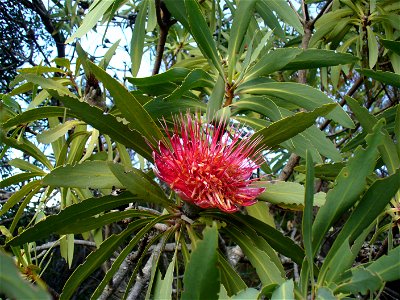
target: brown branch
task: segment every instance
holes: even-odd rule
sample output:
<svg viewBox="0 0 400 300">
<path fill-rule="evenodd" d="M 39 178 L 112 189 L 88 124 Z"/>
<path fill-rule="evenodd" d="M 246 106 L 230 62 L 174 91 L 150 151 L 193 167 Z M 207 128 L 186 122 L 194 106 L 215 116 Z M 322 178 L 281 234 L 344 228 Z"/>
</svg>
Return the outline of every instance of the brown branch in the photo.
<svg viewBox="0 0 400 300">
<path fill-rule="evenodd" d="M 53 247 L 56 247 L 60 245 L 60 241 L 57 241 L 53 242 L 49 242 L 31 249 L 30 252 L 39 251 L 49 249 Z M 82 245 L 92 247 L 96 247 L 96 245 L 95 243 L 91 241 L 81 240 L 74 240 L 74 244 L 78 245 Z"/>
<path fill-rule="evenodd" d="M 353 85 L 346 94 L 348 96 L 352 96 L 358 89 L 363 82 L 363 76 L 360 76 L 354 83 Z M 324 130 L 328 126 L 331 121 L 332 120 L 326 120 L 325 122 L 320 125 L 320 130 Z M 339 105 L 341 105 L 343 107 L 345 103 L 345 97 L 344 97 L 340 100 Z"/>
<path fill-rule="evenodd" d="M 304 17 L 303 22 L 305 25 L 310 20 L 308 8 L 307 3 L 306 5 L 305 0 L 302 0 L 301 6 L 302 4 L 302 9 Z"/>
<path fill-rule="evenodd" d="M 150 279 L 152 267 L 153 267 L 154 260 L 158 256 L 159 256 L 162 250 L 163 245 L 165 242 L 165 236 L 163 236 L 160 241 L 153 250 L 153 251 L 150 257 L 143 268 L 141 274 L 136 277 L 136 281 L 134 285 L 127 298 L 128 300 L 132 300 L 137 299 L 142 294 L 142 290 Z"/>
<path fill-rule="evenodd" d="M 321 17 L 331 8 L 332 4 L 332 0 L 328 0 L 330 1 L 327 1 L 323 8 L 322 8 L 318 14 L 315 18 L 316 19 L 314 19 L 310 21 L 311 23 L 313 27 L 315 23 L 320 17 Z"/>
<path fill-rule="evenodd" d="M 56 29 L 48 11 L 44 5 L 40 0 L 32 0 L 32 2 L 25 0 L 20 0 L 21 4 L 37 13 L 41 19 L 46 30 L 52 37 L 56 44 L 57 53 L 57 57 L 64 58 L 65 56 L 65 38 L 60 31 Z"/>
<path fill-rule="evenodd" d="M 155 0 L 156 8 L 157 23 L 158 23 L 160 29 L 158 42 L 157 45 L 157 51 L 156 58 L 153 69 L 152 76 L 158 74 L 160 69 L 166 42 L 169 29 L 172 25 L 176 23 L 176 20 L 171 20 L 171 15 L 163 1 L 159 0 Z"/>
<path fill-rule="evenodd" d="M 310 41 L 314 26 L 309 20 L 308 8 L 306 4 L 305 5 L 304 0 L 302 2 L 303 13 L 304 15 L 304 20 L 303 24 L 304 32 L 301 45 L 302 49 L 307 49 Z M 297 165 L 301 157 L 294 153 L 292 153 L 287 163 L 279 175 L 278 179 L 282 181 L 286 181 L 290 177 L 293 172 L 294 167 Z M 298 70 L 298 83 L 305 84 L 307 83 L 307 70 Z"/>
<path fill-rule="evenodd" d="M 304 24 L 303 18 L 301 18 L 301 17 L 290 0 L 288 0 L 289 5 L 297 16 L 302 24 Z"/>
</svg>

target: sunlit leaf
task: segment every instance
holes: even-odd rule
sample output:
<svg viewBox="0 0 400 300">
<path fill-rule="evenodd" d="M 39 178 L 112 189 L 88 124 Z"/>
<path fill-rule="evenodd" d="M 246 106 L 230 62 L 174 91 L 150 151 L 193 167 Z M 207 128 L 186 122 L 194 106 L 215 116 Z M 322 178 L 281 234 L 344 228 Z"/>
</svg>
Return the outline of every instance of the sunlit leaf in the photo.
<svg viewBox="0 0 400 300">
<path fill-rule="evenodd" d="M 28 282 L 27 280 L 23 279 L 13 259 L 0 251 L 0 264 L 1 268 L 0 277 L 1 284 L 0 285 L 0 292 L 6 296 L 15 299 L 33 300 L 40 299 L 46 300 L 46 299 L 50 300 L 51 296 L 42 288 L 44 287 L 35 286 Z"/>
<path fill-rule="evenodd" d="M 313 250 L 317 251 L 324 237 L 324 235 L 331 226 L 338 218 L 338 217 L 357 201 L 360 195 L 365 189 L 366 181 L 366 177 L 371 174 L 375 166 L 377 155 L 377 148 L 382 142 L 383 135 L 380 132 L 381 126 L 376 126 L 374 133 L 367 138 L 368 146 L 365 150 L 360 148 L 356 150 L 353 157 L 349 159 L 347 166 L 342 169 L 336 180 L 334 188 L 328 192 L 325 204 L 320 209 L 316 216 L 313 228 Z"/>
<path fill-rule="evenodd" d="M 135 20 L 135 24 L 132 33 L 130 53 L 132 66 L 131 67 L 131 72 L 133 76 L 136 76 L 139 70 L 141 64 L 144 47 L 145 36 L 146 30 L 145 30 L 148 7 L 149 0 L 145 0 L 140 2 L 138 12 Z"/>
<path fill-rule="evenodd" d="M 103 1 L 97 1 L 93 3 L 88 14 L 85 17 L 81 25 L 75 33 L 66 40 L 66 43 L 70 43 L 76 38 L 80 38 L 90 31 L 102 17 L 107 10 L 114 2 L 114 0 L 105 0 Z"/>
<path fill-rule="evenodd" d="M 192 251 L 189 262 L 186 268 L 183 281 L 184 281 L 184 290 L 181 297 L 184 300 L 218 299 L 218 295 L 220 284 L 220 278 L 219 271 L 216 266 L 217 262 L 218 232 L 215 224 L 211 227 L 206 227 L 203 234 L 203 240 L 198 242 L 197 241 L 196 249 Z"/>
</svg>

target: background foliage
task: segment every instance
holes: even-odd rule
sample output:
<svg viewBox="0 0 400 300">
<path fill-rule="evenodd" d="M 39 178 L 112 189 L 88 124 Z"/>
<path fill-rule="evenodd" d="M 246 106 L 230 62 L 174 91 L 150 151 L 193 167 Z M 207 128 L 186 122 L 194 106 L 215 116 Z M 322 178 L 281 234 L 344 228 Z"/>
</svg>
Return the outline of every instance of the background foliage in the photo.
<svg viewBox="0 0 400 300">
<path fill-rule="evenodd" d="M 15 299 L 59 298 L 64 299 L 260 299 L 337 299 L 352 297 L 398 299 L 399 269 L 400 110 L 399 105 L 400 71 L 400 5 L 399 1 L 295 0 L 134 0 L 56 1 L 0 1 L 2 43 L 0 48 L 1 68 L 0 120 L 1 124 L 1 199 L 0 222 L 2 249 L 0 254 L 1 276 L 0 292 Z M 192 211 L 163 183 L 156 179 L 152 169 L 152 148 L 164 135 L 159 119 L 171 123 L 173 115 L 195 111 L 211 124 L 223 116 L 231 119 L 229 125 L 240 124 L 255 137 L 261 137 L 265 161 L 256 175 L 262 178 L 257 184 L 266 188 L 258 203 L 233 214 L 212 210 Z M 89 53 L 83 37 L 105 27 L 101 54 Z M 137 77 L 148 52 L 152 61 L 152 76 Z M 117 29 L 127 33 L 129 48 L 112 39 Z M 114 65 L 127 50 L 131 61 L 124 69 Z"/>
</svg>

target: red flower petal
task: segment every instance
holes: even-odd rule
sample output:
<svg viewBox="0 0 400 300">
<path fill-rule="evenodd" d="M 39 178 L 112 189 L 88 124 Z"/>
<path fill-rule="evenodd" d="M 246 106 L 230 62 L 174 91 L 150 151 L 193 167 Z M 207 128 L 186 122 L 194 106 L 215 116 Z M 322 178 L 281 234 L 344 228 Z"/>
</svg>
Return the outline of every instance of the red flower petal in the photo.
<svg viewBox="0 0 400 300">
<path fill-rule="evenodd" d="M 159 142 L 159 152 L 153 150 L 153 155 L 155 166 L 155 174 L 169 185 L 184 200 L 203 208 L 217 208 L 229 213 L 235 212 L 242 206 L 248 206 L 257 202 L 256 197 L 263 192 L 264 188 L 255 187 L 251 185 L 254 179 L 249 179 L 261 160 L 260 152 L 255 150 L 260 140 L 245 138 L 240 140 L 240 131 L 235 132 L 232 137 L 224 132 L 225 124 L 221 123 L 215 127 L 202 124 L 198 116 L 187 115 L 176 119 L 174 123 L 174 133 L 170 136 L 166 122 L 164 127 L 168 138 Z"/>
</svg>

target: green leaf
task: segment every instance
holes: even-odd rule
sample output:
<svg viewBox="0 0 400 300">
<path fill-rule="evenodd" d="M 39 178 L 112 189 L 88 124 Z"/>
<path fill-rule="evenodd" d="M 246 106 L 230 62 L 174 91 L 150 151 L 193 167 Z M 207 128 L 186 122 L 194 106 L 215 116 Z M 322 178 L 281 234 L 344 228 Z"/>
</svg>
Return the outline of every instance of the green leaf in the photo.
<svg viewBox="0 0 400 300">
<path fill-rule="evenodd" d="M 38 75 L 40 74 L 53 72 L 57 72 L 64 73 L 64 70 L 60 69 L 61 68 L 43 66 L 39 65 L 40 66 L 36 66 L 28 68 L 24 68 L 18 69 L 18 72 L 23 74 L 30 73 Z"/>
<path fill-rule="evenodd" d="M 108 259 L 113 255 L 114 251 L 135 231 L 140 228 L 146 228 L 145 225 L 150 222 L 149 218 L 136 220 L 129 224 L 125 230 L 118 234 L 114 234 L 104 241 L 97 250 L 89 254 L 86 259 L 73 273 L 68 279 L 64 286 L 63 290 L 60 296 L 60 300 L 64 300 L 71 299 L 71 297 L 83 281 L 98 268 Z"/>
<path fill-rule="evenodd" d="M 373 272 L 379 276 L 382 280 L 387 282 L 391 281 L 400 280 L 399 268 L 400 270 L 400 260 L 398 259 L 400 255 L 400 246 L 397 247 L 389 251 L 388 254 L 381 257 L 375 261 L 370 264 L 366 269 L 371 272 Z"/>
<path fill-rule="evenodd" d="M 196 247 L 191 254 L 189 262 L 186 268 L 183 281 L 184 281 L 184 290 L 182 294 L 182 300 L 187 300 L 218 299 L 218 294 L 220 286 L 220 277 L 218 268 L 216 267 L 217 261 L 218 233 L 216 224 L 212 224 L 214 226 L 205 228 L 203 234 L 203 240 L 197 242 Z"/>
<path fill-rule="evenodd" d="M 316 119 L 320 116 L 323 116 L 327 114 L 335 108 L 337 104 L 328 104 L 321 107 L 311 112 L 300 112 L 288 117 L 282 119 L 261 130 L 257 131 L 252 137 L 252 139 L 259 138 L 257 137 L 262 136 L 262 139 L 260 143 L 260 147 L 272 147 L 277 145 L 293 137 L 299 133 L 303 131 L 314 124 Z"/>
<path fill-rule="evenodd" d="M 145 25 L 146 27 L 146 19 L 148 8 L 148 4 L 149 0 L 144 0 L 139 4 L 140 6 L 139 11 L 135 20 L 135 24 L 132 33 L 130 53 L 132 65 L 131 70 L 132 76 L 136 76 L 139 70 L 141 63 L 143 53 L 144 45 L 146 30 Z"/>
<path fill-rule="evenodd" d="M 304 31 L 303 27 L 299 19 L 294 11 L 288 4 L 285 0 L 270 0 L 265 2 L 266 5 L 273 11 L 275 11 L 279 18 L 280 18 L 287 24 L 291 26 L 295 29 L 300 33 L 302 34 Z"/>
<path fill-rule="evenodd" d="M 263 285 L 274 283 L 281 283 L 285 280 L 282 277 L 281 272 L 275 264 L 271 260 L 271 259 L 266 252 L 256 246 L 256 245 L 250 237 L 244 234 L 238 229 L 234 226 L 228 226 L 224 228 L 224 231 L 230 235 L 234 241 L 238 244 L 245 254 L 250 261 L 253 267 L 255 267 L 257 273 Z"/>
<path fill-rule="evenodd" d="M 338 298 L 336 298 L 331 290 L 325 287 L 319 287 L 316 294 L 316 300 L 335 300 Z"/>
<path fill-rule="evenodd" d="M 13 148 L 20 150 L 26 154 L 30 155 L 31 156 L 40 162 L 46 167 L 51 170 L 53 166 L 44 153 L 41 151 L 31 142 L 28 139 L 22 138 L 19 140 L 5 137 L 5 136 L 1 137 L 1 133 L 0 135 L 1 139 L 3 143 Z M 44 171 L 40 169 L 40 173 L 44 173 Z"/>
<path fill-rule="evenodd" d="M 237 60 L 241 53 L 239 51 L 245 35 L 248 30 L 249 24 L 252 17 L 253 19 L 253 13 L 255 5 L 258 0 L 249 0 L 245 1 L 240 1 L 237 5 L 236 11 L 233 13 L 233 17 L 232 26 L 230 30 L 230 35 L 228 47 L 228 73 L 227 77 L 229 82 L 231 82 L 234 74 Z"/>
<path fill-rule="evenodd" d="M 362 268 L 358 268 L 353 270 L 352 271 L 352 275 L 349 281 L 341 285 L 335 289 L 335 293 L 341 292 L 344 293 L 353 293 L 355 294 L 360 292 L 365 295 L 370 291 L 372 292 L 379 289 L 382 285 L 381 279 L 375 274 L 366 269 Z"/>
<path fill-rule="evenodd" d="M 87 199 L 79 203 L 71 205 L 61 211 L 56 215 L 51 215 L 37 223 L 33 226 L 25 230 L 17 236 L 8 242 L 9 245 L 14 246 L 23 244 L 28 242 L 40 240 L 46 238 L 53 233 L 65 234 L 68 233 L 73 233 L 74 228 L 79 228 L 79 223 L 84 222 L 86 218 L 90 218 L 104 212 L 129 203 L 137 201 L 138 198 L 130 193 L 126 192 L 116 196 L 106 196 L 98 198 L 93 198 Z"/>
<path fill-rule="evenodd" d="M 44 175 L 46 174 L 43 170 L 35 165 L 34 165 L 27 161 L 19 158 L 14 158 L 8 162 L 9 165 L 15 167 L 13 168 L 18 168 L 22 170 L 24 170 L 32 172 L 41 172 L 43 176 Z"/>
<path fill-rule="evenodd" d="M 157 281 L 153 297 L 154 300 L 162 300 L 171 299 L 172 295 L 172 288 L 174 276 L 173 277 L 174 268 L 176 257 L 176 253 L 175 253 L 169 265 L 165 274 L 164 279 L 162 279 L 160 270 L 157 276 Z"/>
<path fill-rule="evenodd" d="M 267 83 L 260 83 L 240 88 L 240 85 L 237 91 L 241 94 L 265 95 L 267 96 L 276 97 L 304 108 L 308 110 L 312 110 L 322 106 L 322 105 L 334 102 L 329 97 L 320 91 L 309 86 L 290 82 L 271 82 Z M 336 107 L 332 112 L 327 115 L 327 118 L 330 118 L 342 125 L 349 128 L 354 128 L 354 125 L 352 121 L 345 111 L 340 107 Z"/>
<path fill-rule="evenodd" d="M 344 225 L 342 229 L 332 245 L 330 250 L 325 259 L 323 268 L 321 270 L 321 275 L 323 275 L 332 260 L 334 260 L 336 256 L 342 257 L 337 250 L 343 244 L 355 241 L 362 233 L 365 229 L 369 227 L 384 210 L 386 206 L 399 189 L 400 175 L 400 169 L 393 175 L 383 179 L 379 179 L 374 182 L 363 196 L 354 210 Z M 375 200 L 379 198 L 379 202 Z"/>
<path fill-rule="evenodd" d="M 63 123 L 62 123 L 55 127 L 38 134 L 36 137 L 38 142 L 41 143 L 45 144 L 49 144 L 55 141 L 59 138 L 63 136 L 70 130 L 76 126 L 82 124 L 83 124 L 83 122 L 78 120 L 69 120 Z"/>
<path fill-rule="evenodd" d="M 58 99 L 76 115 L 82 120 L 99 130 L 100 132 L 108 135 L 115 140 L 123 144 L 127 147 L 130 147 L 147 159 L 151 160 L 152 158 L 150 148 L 141 134 L 137 131 L 131 129 L 121 121 L 117 120 L 113 115 L 106 114 L 99 108 L 92 106 L 85 102 L 83 102 L 71 97 L 61 95 L 55 91 L 48 91 L 52 96 Z"/>
<path fill-rule="evenodd" d="M 262 181 L 255 183 L 259 186 L 265 187 L 267 189 L 262 194 L 257 197 L 258 199 L 282 206 L 300 209 L 304 208 L 304 198 L 305 190 L 303 185 L 294 182 L 274 181 Z M 313 205 L 319 207 L 324 205 L 326 196 L 324 192 L 320 192 L 314 195 Z"/>
<path fill-rule="evenodd" d="M 176 19 L 188 30 L 190 30 L 190 26 L 188 22 L 188 18 L 186 12 L 185 6 L 183 0 L 178 0 L 180 1 L 174 0 L 166 0 L 164 1 L 168 9 L 174 17 Z"/>
<path fill-rule="evenodd" d="M 375 166 L 377 157 L 377 148 L 382 142 L 383 135 L 380 132 L 381 126 L 377 126 L 373 134 L 367 137 L 368 147 L 364 150 L 360 147 L 356 149 L 354 156 L 349 159 L 347 166 L 342 169 L 335 182 L 335 187 L 327 193 L 326 202 L 320 209 L 317 215 L 313 227 L 313 249 L 315 254 L 321 244 L 325 234 L 335 221 L 357 201 L 360 195 L 365 189 L 366 181 L 366 177 L 371 174 Z"/>
<path fill-rule="evenodd" d="M 256 6 L 256 10 L 260 15 L 263 20 L 268 27 L 273 30 L 276 35 L 281 38 L 285 38 L 285 32 L 282 30 L 281 25 L 279 21 L 275 15 L 264 1 L 257 1 Z"/>
<path fill-rule="evenodd" d="M 281 69 L 285 66 L 303 51 L 297 48 L 280 48 L 269 52 L 261 57 L 261 58 L 253 67 L 248 70 L 244 76 L 244 82 L 247 82 L 260 76 L 264 76 L 272 73 Z"/>
<path fill-rule="evenodd" d="M 400 75 L 392 72 L 379 71 L 375 71 L 366 69 L 360 70 L 362 69 L 357 69 L 355 70 L 363 74 L 368 77 L 370 77 L 383 83 L 394 86 L 395 87 L 400 87 Z"/>
<path fill-rule="evenodd" d="M 387 49 L 391 50 L 396 54 L 400 56 L 400 41 L 397 41 L 385 39 L 381 39 L 381 41 L 384 47 Z"/>
<path fill-rule="evenodd" d="M 221 64 L 221 60 L 213 39 L 212 34 L 209 28 L 204 16 L 201 11 L 200 7 L 197 1 L 187 0 L 171 0 L 180 3 L 184 5 L 186 9 L 187 21 L 190 28 L 188 28 L 193 36 L 198 46 L 205 57 L 210 59 L 215 67 L 218 71 L 220 76 L 224 76 L 224 72 Z"/>
<path fill-rule="evenodd" d="M 8 298 L 13 299 L 35 300 L 37 299 L 50 300 L 51 296 L 40 286 L 35 286 L 23 279 L 13 259 L 1 251 L 0 252 L 0 264 L 1 268 L 0 277 L 0 292 Z"/>
<path fill-rule="evenodd" d="M 237 293 L 242 290 L 247 288 L 246 284 L 237 272 L 229 263 L 222 254 L 218 253 L 218 265 L 220 272 L 221 278 L 221 282 L 225 288 L 229 296 Z"/>
<path fill-rule="evenodd" d="M 225 214 L 221 212 L 216 212 L 206 211 L 201 213 L 201 215 L 210 216 L 224 221 L 228 223 L 239 227 L 239 228 L 248 226 L 255 231 L 259 235 L 265 239 L 275 250 L 284 255 L 291 258 L 295 263 L 301 264 L 304 258 L 304 252 L 302 248 L 293 242 L 290 238 L 286 237 L 280 232 L 274 228 L 259 220 L 250 216 L 246 215 L 237 214 L 231 215 Z"/>
<path fill-rule="evenodd" d="M 192 70 L 185 68 L 174 67 L 161 74 L 152 75 L 154 76 L 140 78 L 126 77 L 127 80 L 134 85 L 139 89 L 147 93 L 148 92 L 155 88 L 157 89 L 163 87 L 161 86 L 167 85 L 171 83 L 181 83 Z"/>
<path fill-rule="evenodd" d="M 110 169 L 106 161 L 85 161 L 74 165 L 68 165 L 57 167 L 44 177 L 42 181 L 43 184 L 58 187 L 68 187 L 91 188 L 122 188 L 123 186 Z"/>
<path fill-rule="evenodd" d="M 3 178 L 1 182 L 0 183 L 0 188 L 8 187 L 8 186 L 19 183 L 25 181 L 29 180 L 31 178 L 39 176 L 43 176 L 43 172 L 33 172 L 31 173 L 22 173 L 14 175 L 9 177 Z"/>
<path fill-rule="evenodd" d="M 358 62 L 359 60 L 357 57 L 350 54 L 345 53 L 341 53 L 330 50 L 314 49 L 306 49 L 301 52 L 292 60 L 281 69 L 284 70 L 291 70 L 310 69 L 330 66 L 334 66 L 348 64 L 352 64 Z"/>
<path fill-rule="evenodd" d="M 21 74 L 17 76 L 17 78 L 21 78 L 30 82 L 38 85 L 45 89 L 50 90 L 55 90 L 62 94 L 67 95 L 71 97 L 76 97 L 74 94 L 69 91 L 69 89 L 57 81 L 52 79 L 45 78 L 39 75 L 26 73 L 25 74 Z"/>
<path fill-rule="evenodd" d="M 105 69 L 108 67 L 109 63 L 114 55 L 115 54 L 120 42 L 120 39 L 118 39 L 107 51 L 104 55 L 102 59 L 99 64 L 99 67 L 103 68 L 101 69 Z"/>
<path fill-rule="evenodd" d="M 288 300 L 294 300 L 294 283 L 292 279 L 290 279 L 281 284 L 273 293 L 271 299 L 272 300 L 279 300 L 283 299 Z"/>
<path fill-rule="evenodd" d="M 326 180 L 334 180 L 340 172 L 345 165 L 344 163 L 337 163 L 331 164 L 327 163 L 329 164 L 317 164 L 314 169 L 315 171 L 315 177 L 320 178 Z M 306 173 L 306 170 L 304 165 L 300 165 L 300 166 L 295 167 L 295 171 L 302 173 Z"/>
<path fill-rule="evenodd" d="M 35 180 L 35 181 L 30 182 L 25 185 L 16 192 L 3 204 L 2 203 L 2 207 L 0 211 L 0 216 L 6 213 L 9 209 L 15 205 L 20 201 L 33 190 L 42 184 L 40 182 L 39 180 Z"/>
<path fill-rule="evenodd" d="M 311 154 L 307 151 L 306 168 L 307 172 L 306 173 L 305 191 L 304 200 L 304 207 L 302 225 L 303 243 L 305 250 L 306 257 L 308 262 L 308 266 L 311 266 L 314 264 L 313 256 L 312 243 L 312 229 L 313 215 L 314 193 L 314 168 L 312 159 Z M 310 273 L 310 277 L 313 282 L 314 279 L 313 272 L 313 268 L 309 267 Z"/>
<path fill-rule="evenodd" d="M 279 70 L 289 70 L 310 69 L 356 63 L 359 59 L 351 54 L 343 53 L 339 53 L 331 50 L 313 49 L 307 49 L 303 50 L 298 48 L 279 48 L 268 52 L 264 55 L 261 58 L 248 72 L 245 76 L 245 82 L 256 78 L 259 76 L 264 76 Z"/>
<path fill-rule="evenodd" d="M 87 232 L 91 230 L 102 228 L 103 226 L 117 222 L 125 219 L 137 217 L 152 217 L 152 214 L 144 211 L 129 210 L 125 211 L 111 212 L 96 216 L 87 217 L 84 219 L 76 219 L 72 222 L 57 231 L 58 234 L 71 234 L 69 233 L 77 234 Z M 55 222 L 53 218 L 53 222 Z"/>
<path fill-rule="evenodd" d="M 378 59 L 379 53 L 379 51 L 377 41 L 375 35 L 370 26 L 366 26 L 367 34 L 368 46 L 369 62 L 369 66 L 371 69 L 375 66 Z"/>
<path fill-rule="evenodd" d="M 36 120 L 48 118 L 53 117 L 64 117 L 62 116 L 71 117 L 77 117 L 72 114 L 68 109 L 64 107 L 45 106 L 28 110 L 9 119 L 5 122 L 2 125 L 4 129 L 13 127 L 19 125 L 29 123 Z"/>
<path fill-rule="evenodd" d="M 122 165 L 111 162 L 108 162 L 108 166 L 117 179 L 121 182 L 126 189 L 134 194 L 136 194 L 144 200 L 144 202 L 156 203 L 162 205 L 165 209 L 174 205 L 168 198 L 166 198 L 165 194 L 158 184 L 156 184 L 153 180 L 140 170 L 133 168 L 126 172 Z"/>
<path fill-rule="evenodd" d="M 301 156 L 305 155 L 306 150 L 314 146 L 317 151 L 322 155 L 330 158 L 335 161 L 341 161 L 341 155 L 332 142 L 326 137 L 325 133 L 320 130 L 314 125 L 313 125 L 286 143 L 280 144 L 286 148 L 292 150 Z M 284 117 L 288 117 L 295 114 L 285 108 L 279 108 L 273 101 L 265 97 L 259 96 L 253 96 L 250 98 L 244 97 L 230 106 L 232 108 L 232 115 L 236 115 L 239 113 L 250 110 L 264 115 L 274 122 L 278 121 Z M 258 130 L 262 126 L 253 126 L 253 129 Z"/>
<path fill-rule="evenodd" d="M 90 31 L 102 17 L 107 10 L 114 2 L 114 0 L 105 0 L 103 1 L 95 1 L 91 6 L 89 12 L 85 17 L 81 25 L 75 33 L 66 40 L 66 43 L 70 43 L 76 38 L 80 38 Z"/>
<path fill-rule="evenodd" d="M 383 129 L 382 132 L 384 135 L 383 145 L 379 146 L 378 148 L 381 154 L 382 158 L 388 169 L 389 174 L 393 174 L 400 165 L 400 159 L 396 152 L 396 147 L 394 143 L 387 130 Z M 371 133 L 373 132 L 373 127 L 378 123 L 378 119 L 374 116 L 370 114 L 368 110 L 360 105 L 356 100 L 348 96 L 345 96 L 345 100 L 360 122 L 361 126 L 365 129 L 366 132 Z"/>
<path fill-rule="evenodd" d="M 153 219 L 147 224 L 130 240 L 128 245 L 122 250 L 118 256 L 114 261 L 110 269 L 106 273 L 101 282 L 97 285 L 96 289 L 92 295 L 90 299 L 98 299 L 106 286 L 112 279 L 112 276 L 117 272 L 120 267 L 122 263 L 126 258 L 132 251 L 134 246 L 136 246 L 143 236 L 149 232 L 155 224 L 161 222 L 171 217 L 168 215 L 164 215 Z M 171 290 L 172 288 L 172 280 L 171 282 Z M 84 263 L 81 267 L 84 268 Z"/>
<path fill-rule="evenodd" d="M 178 99 L 174 100 L 166 101 L 159 99 L 155 99 L 147 102 L 144 107 L 148 112 L 154 120 L 160 120 L 165 117 L 166 121 L 172 117 L 170 116 L 182 113 L 185 114 L 188 110 L 192 113 L 199 112 L 197 113 L 202 113 L 206 112 L 206 106 L 203 102 L 190 100 Z"/>
<path fill-rule="evenodd" d="M 214 83 L 214 81 L 212 77 L 207 73 L 201 69 L 194 69 L 188 74 L 182 82 L 182 84 L 177 87 L 173 92 L 164 99 L 165 101 L 169 101 L 175 99 L 180 99 L 184 93 L 188 91 L 197 87 L 209 87 L 209 88 L 213 87 Z"/>
<path fill-rule="evenodd" d="M 129 123 L 129 127 L 132 129 L 137 130 L 141 133 L 152 143 L 154 138 L 161 139 L 163 136 L 160 130 L 157 126 L 154 121 L 132 93 L 131 93 L 115 79 L 113 78 L 103 70 L 90 62 L 88 64 L 92 73 L 101 81 L 112 96 L 116 105 Z"/>
<path fill-rule="evenodd" d="M 263 202 L 258 202 L 253 205 L 245 207 L 246 210 L 249 215 L 267 224 L 272 227 L 275 227 L 274 218 L 271 212 L 270 212 L 268 204 Z"/>
<path fill-rule="evenodd" d="M 396 110 L 395 123 L 394 130 L 397 141 L 396 147 L 398 156 L 400 157 L 400 122 L 400 105 L 398 105 Z"/>
<path fill-rule="evenodd" d="M 22 202 L 19 206 L 17 211 L 13 216 L 12 222 L 9 228 L 10 232 L 14 232 L 15 229 L 19 221 L 24 215 L 25 210 L 28 205 L 29 204 L 30 204 L 32 198 L 40 191 L 41 187 L 40 185 L 37 185 L 30 191 L 25 195 Z"/>
<path fill-rule="evenodd" d="M 240 300 L 253 300 L 258 299 L 260 293 L 261 292 L 254 288 L 248 288 L 231 297 L 231 299 Z"/>
<path fill-rule="evenodd" d="M 223 77 L 219 76 L 218 77 L 217 81 L 216 81 L 209 100 L 207 104 L 207 121 L 210 122 L 212 121 L 216 112 L 220 109 L 221 109 L 223 103 L 225 92 L 225 83 Z"/>
</svg>

